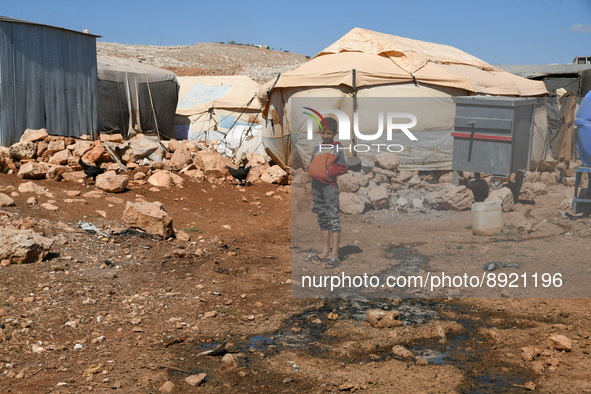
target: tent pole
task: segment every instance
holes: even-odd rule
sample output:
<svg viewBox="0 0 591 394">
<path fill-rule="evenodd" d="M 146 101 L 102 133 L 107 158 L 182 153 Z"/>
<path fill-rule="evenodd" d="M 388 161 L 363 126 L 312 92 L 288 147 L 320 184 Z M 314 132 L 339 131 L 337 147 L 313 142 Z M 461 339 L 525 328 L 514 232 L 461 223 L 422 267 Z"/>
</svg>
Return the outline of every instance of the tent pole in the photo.
<svg viewBox="0 0 591 394">
<path fill-rule="evenodd" d="M 264 101 L 263 102 L 261 107 L 257 113 L 253 121 L 244 135 L 246 137 L 251 130 L 258 117 L 259 113 L 261 113 L 264 106 L 271 94 L 281 75 L 281 73 L 279 73 L 275 81 L 267 93 L 267 94 Z M 234 159 L 236 153 L 235 151 L 231 158 L 232 159 Z"/>
<path fill-rule="evenodd" d="M 356 69 L 352 69 L 352 75 L 353 103 L 353 117 L 358 108 L 357 96 L 356 77 Z M 355 146 L 356 142 L 356 138 L 353 134 L 352 141 L 353 146 Z M 353 156 L 355 157 L 357 156 L 357 152 L 354 148 L 353 151 Z"/>
</svg>

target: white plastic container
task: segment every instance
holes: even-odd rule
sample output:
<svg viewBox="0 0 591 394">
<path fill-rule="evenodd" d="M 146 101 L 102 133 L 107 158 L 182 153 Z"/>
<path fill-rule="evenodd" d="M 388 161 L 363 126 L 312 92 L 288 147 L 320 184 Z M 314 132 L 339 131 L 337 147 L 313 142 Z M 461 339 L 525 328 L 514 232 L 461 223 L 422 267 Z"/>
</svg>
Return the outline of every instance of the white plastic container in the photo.
<svg viewBox="0 0 591 394">
<path fill-rule="evenodd" d="M 502 212 L 502 207 L 498 202 L 494 202 L 489 202 L 473 203 L 472 210 L 472 229 L 474 235 L 491 235 L 502 232 L 503 227 Z"/>
</svg>

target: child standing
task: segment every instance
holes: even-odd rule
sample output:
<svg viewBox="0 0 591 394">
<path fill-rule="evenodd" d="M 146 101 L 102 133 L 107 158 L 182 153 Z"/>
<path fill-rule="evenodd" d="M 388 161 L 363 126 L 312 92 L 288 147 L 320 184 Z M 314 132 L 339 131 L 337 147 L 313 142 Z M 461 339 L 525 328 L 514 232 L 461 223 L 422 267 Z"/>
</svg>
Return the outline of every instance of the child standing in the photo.
<svg viewBox="0 0 591 394">
<path fill-rule="evenodd" d="M 341 265 L 338 253 L 341 229 L 339 211 L 339 191 L 337 183 L 337 177 L 348 172 L 348 167 L 345 152 L 340 142 L 334 140 L 338 130 L 337 120 L 330 118 L 325 118 L 326 126 L 322 124 L 320 132 L 322 140 L 322 144 L 314 148 L 310 165 L 308 171 L 309 175 L 313 178 L 312 183 L 313 205 L 312 212 L 317 213 L 318 221 L 320 227 L 323 246 L 323 251 L 316 258 L 319 262 L 328 259 L 327 268 L 335 268 Z M 332 238 L 332 251 L 329 245 Z"/>
</svg>

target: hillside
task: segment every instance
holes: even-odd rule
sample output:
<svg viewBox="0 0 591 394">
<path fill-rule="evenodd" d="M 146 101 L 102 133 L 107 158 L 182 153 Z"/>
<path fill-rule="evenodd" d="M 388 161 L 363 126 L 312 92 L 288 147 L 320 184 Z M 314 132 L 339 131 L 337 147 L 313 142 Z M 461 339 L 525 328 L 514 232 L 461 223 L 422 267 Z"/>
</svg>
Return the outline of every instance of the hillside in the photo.
<svg viewBox="0 0 591 394">
<path fill-rule="evenodd" d="M 97 53 L 101 55 L 128 58 L 133 60 L 173 71 L 180 76 L 221 75 L 247 75 L 257 82 L 262 83 L 274 78 L 279 72 L 283 73 L 291 70 L 304 63 L 308 60 L 307 56 L 292 53 L 269 50 L 251 46 L 233 45 L 213 43 L 198 43 L 194 45 L 176 46 L 156 46 L 130 45 L 114 43 L 97 42 Z"/>
</svg>

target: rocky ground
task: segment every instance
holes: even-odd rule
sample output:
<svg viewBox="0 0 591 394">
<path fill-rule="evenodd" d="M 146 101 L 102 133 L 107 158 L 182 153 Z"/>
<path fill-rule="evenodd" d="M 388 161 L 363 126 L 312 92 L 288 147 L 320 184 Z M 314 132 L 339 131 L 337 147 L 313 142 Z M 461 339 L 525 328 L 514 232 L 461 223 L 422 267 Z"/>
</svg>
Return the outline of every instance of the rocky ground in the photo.
<svg viewBox="0 0 591 394">
<path fill-rule="evenodd" d="M 97 55 L 112 56 L 125 58 L 170 70 L 181 76 L 220 75 L 247 75 L 258 83 L 263 83 L 274 78 L 279 72 L 283 73 L 289 71 L 306 62 L 309 57 L 303 55 L 260 48 L 252 46 L 211 43 L 199 43 L 189 46 L 148 46 L 119 44 L 115 43 L 97 42 Z"/>
<path fill-rule="evenodd" d="M 131 180 L 121 192 L 110 193 L 72 177 L 69 181 L 21 179 L 16 173 L 0 175 L 1 193 L 10 199 L 0 213 L 3 231 L 29 229 L 53 241 L 45 260 L 21 265 L 2 261 L 0 285 L 0 393 L 73 393 L 95 391 L 175 393 L 363 392 L 475 393 L 484 392 L 591 392 L 588 349 L 591 344 L 591 326 L 585 289 L 569 289 L 561 297 L 571 297 L 578 290 L 582 298 L 518 298 L 497 293 L 494 298 L 461 298 L 462 292 L 448 292 L 437 297 L 366 294 L 355 298 L 318 299 L 294 298 L 291 286 L 301 281 L 301 269 L 320 270 L 326 274 L 349 272 L 385 257 L 391 269 L 405 268 L 407 272 L 443 271 L 481 273 L 483 264 L 493 261 L 521 263 L 520 268 L 502 268 L 501 273 L 522 272 L 534 269 L 577 273 L 584 278 L 591 269 L 583 252 L 590 233 L 590 219 L 570 220 L 557 209 L 573 189 L 559 181 L 558 173 L 529 173 L 525 184 L 543 183 L 530 190 L 543 190 L 531 201 L 517 201 L 505 214 L 505 227 L 501 233 L 485 237 L 472 235 L 470 210 L 440 210 L 427 204 L 422 210 L 415 201 L 426 194 L 453 189 L 444 175 L 410 173 L 413 182 L 396 180 L 409 175 L 393 170 L 386 179 L 368 174 L 366 190 L 350 191 L 378 205 L 360 214 L 343 214 L 342 266 L 335 271 L 325 270 L 323 264 L 305 261 L 311 249 L 320 249 L 306 174 L 295 174 L 291 188 L 257 180 L 245 187 L 226 177 L 207 176 L 198 169 L 172 173 L 184 179 L 182 184 L 156 187 L 145 179 L 167 170 L 135 166 L 123 175 Z M 129 204 L 160 202 L 171 219 L 177 237 L 150 235 L 127 223 L 125 212 Z M 389 202 L 373 197 L 375 188 L 386 188 Z M 58 152 L 40 159 L 40 165 L 52 159 Z M 413 201 L 405 206 L 396 203 L 401 198 Z M 22 168 L 27 159 L 12 162 Z M 76 143 L 68 145 L 75 156 Z M 517 225 L 528 220 L 532 227 Z"/>
<path fill-rule="evenodd" d="M 587 281 L 591 268 L 588 258 L 591 219 L 572 216 L 573 171 L 528 173 L 521 193 L 514 193 L 515 178 L 504 180 L 509 188 L 492 193 L 487 176 L 479 182 L 466 173 L 457 187 L 451 185 L 451 174 L 403 172 L 383 161 L 363 174 L 350 173 L 339 181 L 345 209 L 340 252 L 342 266 L 332 271 L 308 258 L 321 248 L 315 216 L 310 212 L 310 181 L 304 171 L 293 172 L 290 185 L 282 185 L 288 176 L 266 163 L 258 163 L 247 186 L 239 186 L 223 169 L 227 163 L 201 146 L 169 142 L 165 164 L 137 165 L 124 148 L 121 159 L 128 171 L 111 162 L 102 143 L 35 135 L 30 142 L 0 152 L 0 187 L 1 253 L 0 283 L 0 393 L 76 393 L 91 392 L 152 393 L 333 393 L 337 392 L 390 393 L 591 393 L 591 325 Z M 500 262 L 494 274 L 560 273 L 573 278 L 562 289 L 496 288 L 490 298 L 471 298 L 469 290 L 445 288 L 435 296 L 422 290 L 404 293 L 369 291 L 355 297 L 297 298 L 303 274 L 317 272 L 329 276 L 356 272 L 376 263 L 381 271 L 398 275 L 445 271 L 455 275 L 481 275 L 491 262 Z M 230 48 L 281 57 L 247 61 L 232 66 L 228 52 L 217 52 L 218 60 L 228 58 L 227 67 L 189 60 L 176 52 L 191 51 L 198 60 L 201 45 L 180 48 L 140 47 L 126 48 L 99 43 L 99 53 L 129 57 L 184 72 L 230 72 L 249 69 L 257 81 L 269 77 L 281 67 L 293 67 L 282 56 L 299 56 L 251 48 Z M 473 236 L 470 205 L 488 193 L 503 206 L 503 230 L 489 236 Z M 150 223 L 134 220 L 127 207 L 159 202 L 166 214 L 155 208 L 162 231 L 144 231 Z M 49 250 L 28 246 L 24 255 L 15 252 L 14 234 L 30 230 L 47 240 Z M 94 180 L 86 179 L 78 158 L 110 171 Z M 213 52 L 228 46 L 207 43 Z"/>
</svg>

